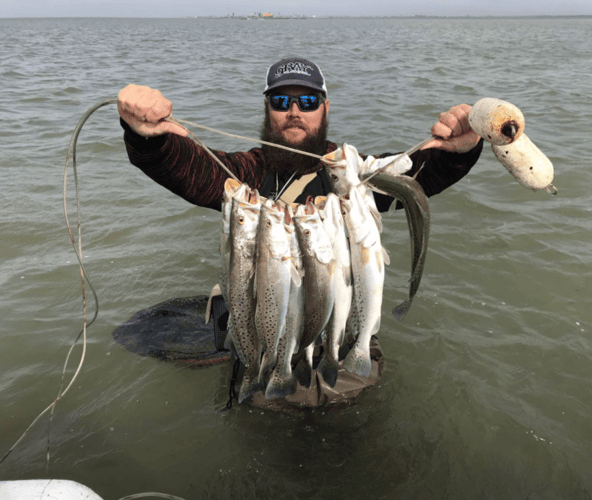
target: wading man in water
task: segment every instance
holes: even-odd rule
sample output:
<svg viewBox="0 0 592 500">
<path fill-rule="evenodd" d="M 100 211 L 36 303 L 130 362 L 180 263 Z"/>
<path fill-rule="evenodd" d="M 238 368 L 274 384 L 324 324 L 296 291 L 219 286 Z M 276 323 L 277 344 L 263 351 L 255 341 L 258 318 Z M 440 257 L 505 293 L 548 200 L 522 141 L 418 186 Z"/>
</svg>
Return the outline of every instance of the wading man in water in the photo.
<svg viewBox="0 0 592 500">
<path fill-rule="evenodd" d="M 178 125 L 162 120 L 172 115 L 172 103 L 157 90 L 142 86 L 129 85 L 119 92 L 118 108 L 130 162 L 158 183 L 193 204 L 220 210 L 225 181 L 228 175 L 203 149 L 187 137 L 187 131 Z M 268 69 L 264 94 L 265 115 L 261 133 L 262 140 L 302 150 L 322 156 L 337 149 L 336 144 L 327 140 L 327 130 L 329 107 L 326 83 L 320 68 L 316 64 L 301 58 L 288 58 L 275 63 Z M 229 153 L 214 151 L 216 155 L 239 179 L 269 198 L 282 192 L 282 201 L 304 203 L 308 196 L 327 195 L 332 189 L 323 165 L 317 159 L 269 146 L 262 146 L 243 152 Z M 465 176 L 478 159 L 482 148 L 482 140 L 469 127 L 468 118 L 469 106 L 461 103 L 441 115 L 430 131 L 436 138 L 411 156 L 413 167 L 405 175 L 414 176 L 429 197 L 439 193 Z M 376 207 L 382 212 L 387 211 L 394 200 L 390 196 L 375 193 Z M 386 153 L 375 157 L 393 155 Z M 355 379 L 348 382 L 355 386 Z M 341 390 L 336 385 L 334 392 Z"/>
</svg>

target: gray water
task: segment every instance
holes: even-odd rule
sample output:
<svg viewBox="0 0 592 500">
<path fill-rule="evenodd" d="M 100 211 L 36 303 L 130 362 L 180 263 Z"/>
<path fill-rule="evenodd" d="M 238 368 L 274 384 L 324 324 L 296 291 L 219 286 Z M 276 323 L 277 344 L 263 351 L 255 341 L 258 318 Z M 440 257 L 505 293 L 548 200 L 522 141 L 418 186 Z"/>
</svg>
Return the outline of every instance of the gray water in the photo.
<svg viewBox="0 0 592 500">
<path fill-rule="evenodd" d="M 318 62 L 327 78 L 331 105 L 329 137 L 370 155 L 403 150 L 426 138 L 439 113 L 456 104 L 494 96 L 517 104 L 526 116 L 526 133 L 554 163 L 557 197 L 523 188 L 506 172 L 487 147 L 467 178 L 431 200 L 432 230 L 424 277 L 408 317 L 399 325 L 389 311 L 406 297 L 410 265 L 409 237 L 403 212 L 385 215 L 383 242 L 390 254 L 380 336 L 388 368 L 379 386 L 363 394 L 354 405 L 285 415 L 241 405 L 224 414 L 230 368 L 186 369 L 128 352 L 112 341 L 112 331 L 137 311 L 170 298 L 205 294 L 217 279 L 219 214 L 190 205 L 150 180 L 128 163 L 115 106 L 102 107 L 87 121 L 77 142 L 84 263 L 101 302 L 98 319 L 89 329 L 85 363 L 73 387 L 56 408 L 51 427 L 51 459 L 45 468 L 49 418 L 44 416 L 0 467 L 0 479 L 59 478 L 82 482 L 108 500 L 148 490 L 189 498 L 582 499 L 592 497 L 592 310 L 590 303 L 592 264 L 592 158 L 590 76 L 592 72 L 592 18 L 487 19 L 334 19 L 259 21 L 209 19 L 0 19 L 0 340 L 0 456 L 5 453 L 58 392 L 65 355 L 83 325 L 79 270 L 67 232 L 63 209 L 64 162 L 72 131 L 86 110 L 131 82 L 157 87 L 174 102 L 175 116 L 236 134 L 257 137 L 262 117 L 262 89 L 268 64 L 297 53 Z M 234 151 L 252 147 L 250 143 L 198 131 L 198 136 L 212 148 Z M 70 216 L 75 223 L 75 197 L 70 169 L 67 194 Z M 65 379 L 71 379 L 82 352 L 75 348 Z"/>
</svg>

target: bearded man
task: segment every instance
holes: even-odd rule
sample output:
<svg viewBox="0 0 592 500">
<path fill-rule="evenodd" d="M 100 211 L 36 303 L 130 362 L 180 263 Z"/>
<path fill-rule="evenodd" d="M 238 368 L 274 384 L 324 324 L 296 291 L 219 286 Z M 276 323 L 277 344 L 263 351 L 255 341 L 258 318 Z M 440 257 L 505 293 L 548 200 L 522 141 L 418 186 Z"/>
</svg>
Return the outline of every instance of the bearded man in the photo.
<svg viewBox="0 0 592 500">
<path fill-rule="evenodd" d="M 221 211 L 225 179 L 229 176 L 205 150 L 187 137 L 187 131 L 179 125 L 163 120 L 172 115 L 172 103 L 157 90 L 137 85 L 129 85 L 119 92 L 118 106 L 128 154 L 131 162 L 154 180 L 191 203 Z M 324 76 L 316 64 L 301 58 L 288 58 L 273 64 L 268 70 L 264 92 L 265 116 L 261 132 L 262 140 L 322 156 L 337 149 L 336 144 L 327 140 L 329 104 Z M 327 195 L 332 189 L 323 164 L 315 158 L 265 145 L 245 152 L 227 153 L 214 150 L 215 155 L 241 180 L 267 198 L 278 198 L 287 203 L 304 203 L 309 196 Z M 479 158 L 483 142 L 470 128 L 468 121 L 469 106 L 461 103 L 441 115 L 430 131 L 436 138 L 410 156 L 414 166 L 405 175 L 414 176 L 428 196 L 437 194 L 466 175 Z M 330 386 L 316 370 L 310 387 L 298 385 L 297 391 L 284 399 L 289 403 L 307 406 L 314 406 L 353 399 L 364 388 L 374 384 L 380 379 L 383 364 L 380 346 L 374 338 L 371 345 L 372 361 L 372 376 L 362 377 L 340 369 L 335 384 Z M 394 199 L 384 194 L 374 193 L 378 211 L 387 211 Z M 266 407 L 270 404 L 259 390 L 253 396 L 253 404 Z M 224 329 L 224 313 L 214 314 L 214 328 Z"/>
<path fill-rule="evenodd" d="M 220 211 L 224 184 L 228 175 L 205 150 L 187 137 L 187 131 L 178 125 L 163 120 L 172 115 L 172 103 L 157 90 L 142 86 L 129 85 L 119 92 L 118 108 L 125 133 L 124 138 L 130 162 L 154 180 L 191 203 Z M 305 58 L 288 58 L 271 65 L 268 70 L 264 92 L 265 116 L 260 139 L 323 156 L 338 147 L 326 139 L 329 108 L 325 79 L 319 67 Z M 331 187 L 322 163 L 314 158 L 264 145 L 245 152 L 229 153 L 214 151 L 217 157 L 242 181 L 268 198 L 285 191 L 291 184 L 300 179 L 298 190 L 283 201 L 303 203 L 309 195 L 316 196 L 329 194 Z M 412 155 L 413 167 L 406 175 L 415 176 L 428 197 L 439 193 L 465 176 L 478 159 L 482 148 L 482 139 L 469 127 L 468 116 L 471 107 L 463 103 L 441 114 L 431 131 L 436 138 Z M 376 193 L 375 198 L 378 209 L 383 212 L 388 210 L 394 198 Z M 374 157 L 389 156 L 393 153 L 386 153 Z"/>
</svg>

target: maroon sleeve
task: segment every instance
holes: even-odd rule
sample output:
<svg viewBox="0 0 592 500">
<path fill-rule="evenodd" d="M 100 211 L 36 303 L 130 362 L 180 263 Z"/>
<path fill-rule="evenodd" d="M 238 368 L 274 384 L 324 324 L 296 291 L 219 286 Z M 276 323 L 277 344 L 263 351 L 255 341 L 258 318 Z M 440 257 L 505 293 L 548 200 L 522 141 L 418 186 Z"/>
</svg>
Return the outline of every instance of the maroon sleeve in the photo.
<svg viewBox="0 0 592 500">
<path fill-rule="evenodd" d="M 135 133 L 125 121 L 121 120 L 121 124 L 125 131 L 124 138 L 130 162 L 159 184 L 191 203 L 197 205 L 220 210 L 221 206 L 224 184 L 229 175 L 206 151 L 189 138 L 185 138 L 174 134 L 166 134 L 152 138 L 145 138 Z M 259 188 L 266 171 L 265 162 L 260 148 L 254 148 L 247 152 L 227 153 L 220 151 L 212 151 L 239 179 L 255 189 Z"/>
</svg>

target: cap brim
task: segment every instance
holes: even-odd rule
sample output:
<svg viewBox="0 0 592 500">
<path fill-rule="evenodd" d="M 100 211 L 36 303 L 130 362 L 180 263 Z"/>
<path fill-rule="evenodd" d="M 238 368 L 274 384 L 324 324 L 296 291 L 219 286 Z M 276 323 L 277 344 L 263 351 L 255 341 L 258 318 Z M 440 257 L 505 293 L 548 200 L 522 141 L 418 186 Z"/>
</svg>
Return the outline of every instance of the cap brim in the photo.
<svg viewBox="0 0 592 500">
<path fill-rule="evenodd" d="M 265 96 L 272 90 L 277 88 L 291 85 L 305 87 L 313 89 L 317 91 L 321 92 L 326 95 L 326 90 L 319 86 L 297 79 L 287 79 L 276 83 L 272 85 L 265 89 L 264 94 Z"/>
</svg>

